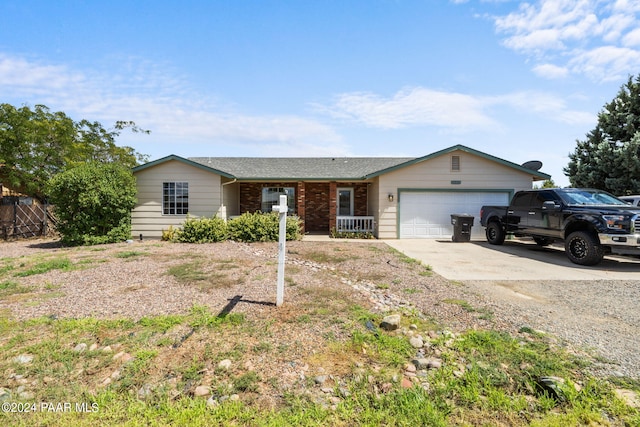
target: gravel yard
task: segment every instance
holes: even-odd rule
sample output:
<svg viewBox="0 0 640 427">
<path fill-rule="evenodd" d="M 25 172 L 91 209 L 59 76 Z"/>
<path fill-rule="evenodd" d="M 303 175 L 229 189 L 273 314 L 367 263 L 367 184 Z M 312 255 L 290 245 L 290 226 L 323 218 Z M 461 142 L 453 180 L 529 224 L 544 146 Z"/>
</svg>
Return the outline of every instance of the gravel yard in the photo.
<svg viewBox="0 0 640 427">
<path fill-rule="evenodd" d="M 184 313 L 195 305 L 207 305 L 214 313 L 226 310 L 243 313 L 248 317 L 280 319 L 295 313 L 296 307 L 320 299 L 331 300 L 331 292 L 349 293 L 352 299 L 370 310 L 383 312 L 415 308 L 445 328 L 455 331 L 473 328 L 496 328 L 514 333 L 524 326 L 549 332 L 579 348 L 596 349 L 601 356 L 596 372 L 603 375 L 639 376 L 640 368 L 636 339 L 640 317 L 634 305 L 640 298 L 639 282 L 595 282 L 586 286 L 583 282 L 451 282 L 400 255 L 382 242 L 288 242 L 284 307 L 275 308 L 277 245 L 272 243 L 248 244 L 229 242 L 215 244 L 191 245 L 149 241 L 81 248 L 60 248 L 55 241 L 32 240 L 0 243 L 0 282 L 11 280 L 18 283 L 23 291 L 0 298 L 0 309 L 6 315 L 20 320 L 44 316 L 63 317 L 139 318 L 152 315 Z M 16 274 L 51 259 L 67 259 L 70 267 L 37 274 Z"/>
</svg>

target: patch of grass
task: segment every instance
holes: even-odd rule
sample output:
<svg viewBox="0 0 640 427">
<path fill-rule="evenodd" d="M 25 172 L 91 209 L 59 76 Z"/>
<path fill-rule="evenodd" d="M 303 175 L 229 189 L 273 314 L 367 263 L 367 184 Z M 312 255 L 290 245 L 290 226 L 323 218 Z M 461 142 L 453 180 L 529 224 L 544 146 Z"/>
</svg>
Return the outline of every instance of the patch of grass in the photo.
<svg viewBox="0 0 640 427">
<path fill-rule="evenodd" d="M 204 375 L 205 369 L 205 365 L 203 361 L 198 359 L 198 357 L 194 356 L 190 363 L 181 373 L 181 384 L 183 387 L 189 383 L 194 384 L 201 379 Z"/>
<path fill-rule="evenodd" d="M 40 262 L 21 272 L 15 273 L 15 277 L 25 277 L 33 275 L 42 274 L 54 270 L 70 271 L 74 268 L 69 258 L 63 257 L 61 258 L 54 258 L 44 261 Z"/>
<path fill-rule="evenodd" d="M 141 318 L 138 322 L 142 327 L 148 328 L 161 333 L 165 333 L 169 330 L 175 326 L 180 324 L 184 322 L 186 316 L 176 315 L 159 315 L 161 316 L 145 317 Z"/>
<path fill-rule="evenodd" d="M 343 255 L 342 256 L 328 253 L 319 251 L 311 251 L 309 252 L 300 254 L 301 257 L 318 263 L 329 264 L 336 264 L 341 263 L 353 258 L 349 256 Z"/>
<path fill-rule="evenodd" d="M 262 341 L 254 346 L 252 350 L 253 350 L 254 353 L 266 353 L 271 351 L 272 349 L 272 344 L 268 342 L 264 341 Z"/>
<path fill-rule="evenodd" d="M 222 316 L 213 314 L 207 306 L 194 305 L 191 309 L 188 318 L 187 318 L 189 325 L 195 329 L 206 327 L 214 327 L 226 324 L 237 326 L 242 324 L 246 321 L 244 315 L 239 313 L 232 313 Z"/>
<path fill-rule="evenodd" d="M 390 287 L 390 285 L 385 283 L 379 283 L 381 284 L 376 284 L 376 289 L 385 290 L 389 289 Z"/>
<path fill-rule="evenodd" d="M 474 312 L 475 310 L 468 302 L 463 300 L 457 299 L 446 299 L 442 301 L 445 303 L 459 306 L 464 310 L 468 312 Z"/>
<path fill-rule="evenodd" d="M 203 261 L 196 261 L 177 265 L 169 268 L 168 274 L 174 277 L 178 282 L 183 283 L 190 283 L 195 282 L 202 281 L 206 280 L 208 276 L 201 268 Z"/>
<path fill-rule="evenodd" d="M 257 392 L 260 379 L 259 375 L 254 371 L 250 371 L 238 377 L 233 380 L 233 386 L 235 391 L 240 392 Z"/>
<path fill-rule="evenodd" d="M 132 251 L 125 251 L 114 254 L 116 258 L 121 258 L 125 259 L 137 257 L 145 255 L 145 253 L 140 251 L 130 250 Z"/>
<path fill-rule="evenodd" d="M 222 272 L 214 271 L 204 271 L 202 267 L 205 261 L 196 261 L 170 267 L 167 274 L 174 276 L 179 283 L 195 284 L 201 292 L 206 292 L 213 289 L 227 288 L 243 284 L 245 280 L 243 277 L 233 278 Z"/>
<path fill-rule="evenodd" d="M 0 283 L 0 298 L 5 297 L 11 295 L 28 293 L 32 291 L 32 287 L 22 285 L 15 281 L 6 281 Z"/>
<path fill-rule="evenodd" d="M 403 291 L 405 293 L 411 295 L 417 294 L 423 292 L 419 289 L 415 288 L 404 288 Z"/>
</svg>

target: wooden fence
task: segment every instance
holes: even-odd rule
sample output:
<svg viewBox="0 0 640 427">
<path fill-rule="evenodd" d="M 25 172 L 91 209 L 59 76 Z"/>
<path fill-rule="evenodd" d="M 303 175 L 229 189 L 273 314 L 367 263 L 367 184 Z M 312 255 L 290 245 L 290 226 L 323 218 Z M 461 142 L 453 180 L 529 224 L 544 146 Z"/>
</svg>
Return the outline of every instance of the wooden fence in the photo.
<svg viewBox="0 0 640 427">
<path fill-rule="evenodd" d="M 38 236 L 45 236 L 54 232 L 54 219 L 49 205 L 31 204 L 21 204 L 16 202 L 12 204 L 0 204 L 0 236 L 5 240 L 19 238 L 26 238 Z"/>
</svg>

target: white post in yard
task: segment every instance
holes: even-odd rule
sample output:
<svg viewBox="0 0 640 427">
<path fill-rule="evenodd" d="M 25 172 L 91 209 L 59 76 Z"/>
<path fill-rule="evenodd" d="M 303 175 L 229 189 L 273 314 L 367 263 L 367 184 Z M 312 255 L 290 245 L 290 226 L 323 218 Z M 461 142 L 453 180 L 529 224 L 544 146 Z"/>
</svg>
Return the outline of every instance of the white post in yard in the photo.
<svg viewBox="0 0 640 427">
<path fill-rule="evenodd" d="M 280 306 L 283 304 L 284 294 L 284 278 L 285 256 L 286 230 L 286 218 L 288 210 L 287 201 L 287 195 L 280 195 L 280 205 L 272 207 L 274 212 L 279 212 L 279 245 L 277 277 L 277 289 L 276 306 Z"/>
</svg>

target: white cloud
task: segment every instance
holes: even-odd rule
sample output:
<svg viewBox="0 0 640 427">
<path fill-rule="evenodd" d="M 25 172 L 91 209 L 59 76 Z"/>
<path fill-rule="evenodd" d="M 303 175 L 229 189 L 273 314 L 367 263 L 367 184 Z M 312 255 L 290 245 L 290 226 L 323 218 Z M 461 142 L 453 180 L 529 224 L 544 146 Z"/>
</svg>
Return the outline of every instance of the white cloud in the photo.
<svg viewBox="0 0 640 427">
<path fill-rule="evenodd" d="M 640 67 L 640 50 L 611 46 L 605 46 L 575 53 L 567 66 L 575 73 L 585 74 L 590 76 L 597 80 L 604 81 L 615 81 L 623 79 L 633 72 L 637 72 Z"/>
<path fill-rule="evenodd" d="M 594 119 L 592 114 L 570 110 L 567 106 L 565 100 L 557 96 L 538 92 L 518 92 L 495 96 L 478 96 L 440 91 L 419 87 L 402 90 L 392 96 L 387 98 L 371 93 L 347 93 L 337 96 L 334 103 L 329 106 L 315 106 L 318 110 L 339 119 L 358 123 L 370 128 L 391 129 L 414 127 L 434 127 L 450 132 L 462 133 L 488 130 L 499 131 L 504 125 L 500 123 L 501 119 L 493 113 L 493 108 L 503 108 L 520 111 L 526 114 L 542 117 L 548 120 L 569 124 L 591 124 Z"/>
<path fill-rule="evenodd" d="M 23 58 L 0 55 L 0 91 L 4 96 L 3 103 L 10 99 L 20 105 L 45 104 L 55 111 L 62 111 L 76 120 L 84 119 L 100 121 L 107 128 L 119 120 L 133 120 L 141 127 L 152 131 L 152 135 L 143 137 L 152 145 L 154 141 L 172 141 L 175 145 L 183 141 L 195 141 L 212 144 L 217 140 L 232 141 L 237 144 L 256 145 L 284 145 L 295 152 L 297 144 L 305 151 L 311 142 L 321 143 L 335 155 L 345 151 L 341 138 L 332 128 L 313 119 L 292 115 L 250 115 L 231 111 L 219 103 L 213 104 L 188 86 L 184 80 L 167 71 L 165 66 L 143 62 L 135 58 L 112 60 L 108 75 L 91 70 L 82 72 L 71 69 L 67 66 L 43 64 Z"/>
<path fill-rule="evenodd" d="M 545 78 L 552 79 L 557 79 L 566 77 L 570 71 L 565 67 L 563 67 L 552 64 L 542 64 L 534 66 L 533 71 L 538 75 Z"/>
<path fill-rule="evenodd" d="M 408 88 L 400 91 L 390 98 L 386 98 L 372 93 L 347 93 L 337 96 L 334 105 L 328 108 L 319 108 L 335 117 L 359 122 L 374 128 L 395 129 L 410 126 L 432 126 L 452 128 L 486 127 L 495 124 L 493 120 L 482 111 L 482 106 L 478 99 L 464 94 L 439 91 L 423 88 Z"/>
<path fill-rule="evenodd" d="M 640 28 L 638 28 L 626 34 L 622 41 L 623 45 L 627 47 L 640 47 Z"/>
<path fill-rule="evenodd" d="M 612 4 L 609 0 L 539 0 L 534 2 L 522 3 L 517 10 L 504 16 L 494 17 L 496 31 L 504 37 L 503 43 L 507 47 L 534 59 L 534 72 L 542 76 L 557 78 L 562 77 L 561 70 L 570 70 L 563 76 L 567 76 L 571 73 L 583 74 L 594 80 L 612 80 L 614 76 L 633 74 L 638 68 L 637 55 L 640 51 L 640 1 L 619 0 Z M 623 50 L 630 57 L 626 59 L 619 57 Z M 606 58 L 600 57 L 604 53 Z"/>
</svg>

